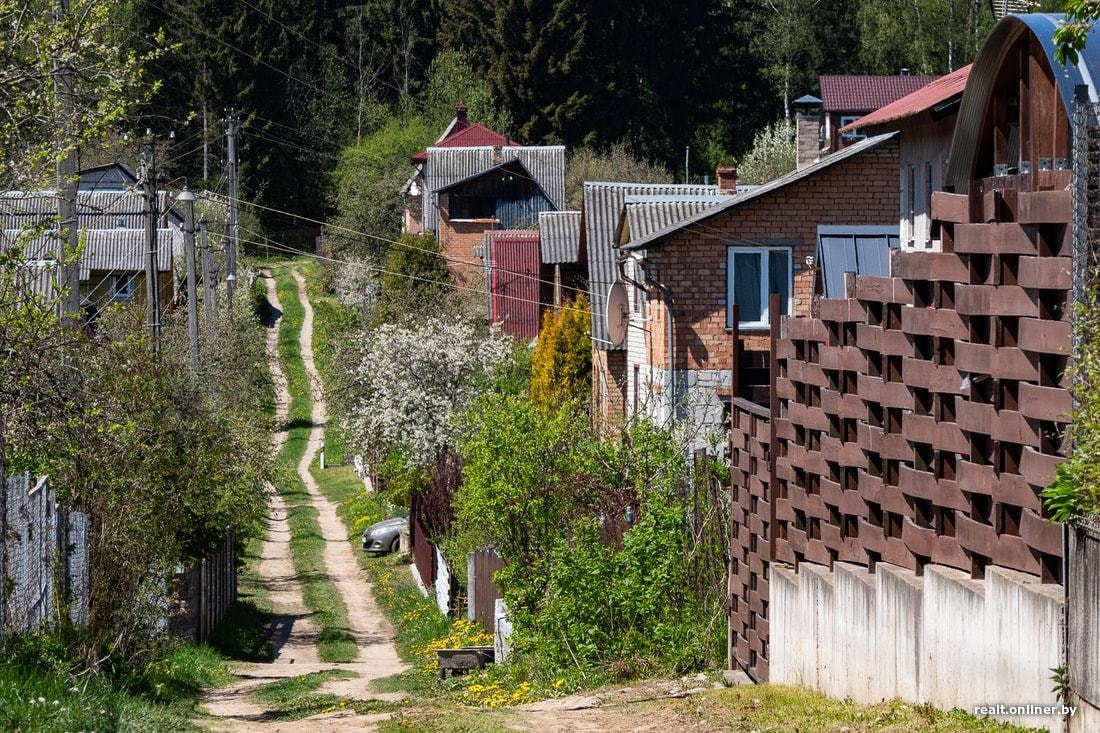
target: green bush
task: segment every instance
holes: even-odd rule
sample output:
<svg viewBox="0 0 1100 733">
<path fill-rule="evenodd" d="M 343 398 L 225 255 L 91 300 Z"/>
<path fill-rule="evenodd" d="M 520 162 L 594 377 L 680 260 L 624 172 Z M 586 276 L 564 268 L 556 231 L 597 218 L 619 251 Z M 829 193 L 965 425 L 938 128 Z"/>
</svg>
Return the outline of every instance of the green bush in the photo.
<svg viewBox="0 0 1100 733">
<path fill-rule="evenodd" d="M 687 546 L 686 468 L 681 451 L 669 435 L 644 422 L 630 427 L 622 436 L 601 441 L 591 435 L 584 417 L 561 409 L 544 412 L 520 397 L 488 397 L 470 417 L 471 427 L 463 448 L 463 483 L 455 497 L 457 528 L 470 546 L 495 546 L 507 564 L 495 576 L 515 623 L 513 646 L 527 673 L 545 682 L 557 678 L 588 680 L 682 671 L 719 662 L 713 636 L 725 630 L 705 626 L 712 613 L 696 596 L 690 576 L 694 549 Z"/>
<path fill-rule="evenodd" d="M 1055 481 L 1041 493 L 1047 511 L 1055 521 L 1066 521 L 1078 517 L 1092 517 L 1100 515 L 1100 415 L 1100 338 L 1100 288 L 1093 287 L 1090 291 L 1084 304 L 1079 305 L 1075 325 L 1075 352 L 1068 376 L 1075 401 L 1075 407 L 1069 429 L 1072 442 L 1072 451 L 1067 460 L 1058 466 Z M 1057 439 L 1063 436 L 1055 434 L 1049 437 Z"/>
</svg>

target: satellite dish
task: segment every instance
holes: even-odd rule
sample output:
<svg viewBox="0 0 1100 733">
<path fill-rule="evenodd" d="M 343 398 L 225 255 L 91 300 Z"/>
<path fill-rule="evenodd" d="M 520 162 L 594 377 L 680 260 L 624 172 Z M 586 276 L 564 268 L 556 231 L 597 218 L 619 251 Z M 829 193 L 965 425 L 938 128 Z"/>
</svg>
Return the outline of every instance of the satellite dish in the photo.
<svg viewBox="0 0 1100 733">
<path fill-rule="evenodd" d="M 625 286 L 622 281 L 617 281 L 611 285 L 608 293 L 605 319 L 610 342 L 616 347 L 622 346 L 626 341 L 628 322 L 628 294 Z"/>
</svg>

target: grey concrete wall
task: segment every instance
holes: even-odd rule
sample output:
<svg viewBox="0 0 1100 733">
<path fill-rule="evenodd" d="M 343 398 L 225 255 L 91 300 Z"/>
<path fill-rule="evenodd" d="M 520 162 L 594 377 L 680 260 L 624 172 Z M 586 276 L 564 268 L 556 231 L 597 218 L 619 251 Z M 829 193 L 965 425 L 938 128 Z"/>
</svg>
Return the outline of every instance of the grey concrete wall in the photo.
<svg viewBox="0 0 1100 733">
<path fill-rule="evenodd" d="M 773 565 L 771 592 L 771 682 L 804 685 L 833 696 L 868 703 L 894 698 L 971 711 L 978 705 L 1056 705 L 1061 703 L 1052 692 L 1051 670 L 1061 664 L 1062 587 L 1040 584 L 1031 575 L 990 567 L 984 580 L 972 580 L 967 573 L 940 566 L 927 566 L 922 577 L 902 568 L 879 564 L 873 574 L 856 565 L 836 563 L 833 570 L 803 562 L 797 572 Z M 1006 715 L 998 718 L 1032 727 L 1062 730 L 1062 718 L 1034 716 L 1014 717 Z"/>
</svg>

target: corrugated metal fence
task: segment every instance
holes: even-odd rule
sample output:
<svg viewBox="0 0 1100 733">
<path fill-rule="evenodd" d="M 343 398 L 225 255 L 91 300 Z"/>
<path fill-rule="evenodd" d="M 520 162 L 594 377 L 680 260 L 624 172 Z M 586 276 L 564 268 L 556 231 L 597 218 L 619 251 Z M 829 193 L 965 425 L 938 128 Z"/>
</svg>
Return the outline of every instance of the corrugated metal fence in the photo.
<svg viewBox="0 0 1100 733">
<path fill-rule="evenodd" d="M 495 613 L 496 601 L 501 598 L 501 592 L 493 580 L 493 574 L 504 566 L 504 562 L 495 549 L 488 548 L 469 553 L 467 557 L 468 619 L 478 621 L 486 631 L 493 632 L 495 628 Z"/>
<path fill-rule="evenodd" d="M 426 587 L 431 587 L 436 579 L 434 546 L 430 542 L 427 533 L 420 520 L 417 504 L 418 500 L 414 498 L 409 516 L 411 553 L 413 561 L 422 583 Z"/>
<path fill-rule="evenodd" d="M 87 624 L 89 590 L 88 573 L 88 516 L 58 506 L 55 495 L 45 477 L 32 481 L 28 473 L 7 478 L 3 508 L 0 514 L 0 586 L 4 591 L 0 598 L 0 639 L 6 634 L 30 631 L 52 622 L 66 608 L 70 619 L 77 626 Z"/>
<path fill-rule="evenodd" d="M 1071 526 L 1069 534 L 1068 604 L 1067 664 L 1070 686 L 1074 693 L 1092 705 L 1100 708 L 1100 526 L 1080 520 Z"/>
</svg>

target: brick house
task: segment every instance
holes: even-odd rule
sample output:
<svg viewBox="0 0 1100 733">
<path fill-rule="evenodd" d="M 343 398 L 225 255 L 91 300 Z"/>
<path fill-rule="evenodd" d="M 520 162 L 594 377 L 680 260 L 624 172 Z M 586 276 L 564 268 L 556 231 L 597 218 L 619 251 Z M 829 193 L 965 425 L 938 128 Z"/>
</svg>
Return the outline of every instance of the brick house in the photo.
<svg viewBox="0 0 1100 733">
<path fill-rule="evenodd" d="M 411 160 L 416 170 L 403 189 L 405 200 L 404 229 L 410 233 L 435 233 L 452 278 L 460 286 L 484 288 L 484 264 L 482 260 L 485 232 L 502 229 L 537 229 L 539 212 L 563 209 L 565 196 L 565 150 L 563 146 L 523 146 L 504 135 L 470 122 L 464 105 L 458 105 L 454 119 L 436 144 L 414 155 Z"/>
<path fill-rule="evenodd" d="M 587 263 L 588 296 L 591 307 L 591 327 L 593 374 L 592 413 L 596 421 L 604 425 L 621 423 L 624 418 L 627 404 L 627 364 L 625 344 L 615 344 L 610 341 L 606 320 L 606 305 L 610 287 L 620 279 L 618 260 L 620 252 L 616 239 L 627 196 L 714 196 L 719 194 L 719 186 L 705 185 L 652 184 L 616 182 L 584 182 L 579 249 Z"/>
<path fill-rule="evenodd" d="M 621 250 L 635 259 L 633 281 L 645 283 L 643 305 L 647 336 L 642 356 L 630 355 L 649 376 L 640 390 L 652 413 L 690 415 L 701 430 L 721 429 L 730 387 L 732 303 L 739 306 L 743 362 L 755 369 L 757 384 L 766 384 L 767 353 L 770 347 L 768 302 L 770 293 L 779 293 L 782 314 L 809 316 L 816 278 L 814 263 L 822 233 L 837 237 L 873 230 L 883 238 L 896 233 L 898 205 L 897 181 L 898 145 L 894 135 L 884 134 L 859 142 L 804 169 L 786 175 L 627 244 Z M 743 383 L 741 395 L 763 397 L 750 383 Z M 672 355 L 668 343 L 670 298 L 672 305 Z"/>
<path fill-rule="evenodd" d="M 467 104 L 458 104 L 455 108 L 455 116 L 444 130 L 433 146 L 437 148 L 448 147 L 452 148 L 473 147 L 518 147 L 519 143 L 479 123 L 469 121 Z M 402 230 L 408 233 L 419 234 L 424 232 L 425 190 L 424 169 L 429 157 L 428 149 L 424 149 L 411 156 L 410 162 L 416 168 L 402 190 L 405 206 L 402 226 Z M 429 224 L 428 229 L 434 230 Z"/>
<path fill-rule="evenodd" d="M 846 127 L 860 118 L 924 87 L 935 80 L 935 76 L 905 74 L 895 75 L 823 75 L 819 77 L 821 109 L 822 140 L 826 149 L 835 152 L 863 139 L 867 136 L 860 130 Z"/>
<path fill-rule="evenodd" d="M 564 147 L 556 146 L 547 148 L 454 148 L 441 151 L 429 150 L 428 169 L 434 192 L 431 208 L 440 249 L 455 283 L 469 287 L 482 287 L 484 274 L 483 247 L 486 232 L 503 229 L 537 229 L 539 212 L 558 210 L 564 199 Z M 468 169 L 476 171 L 468 176 L 452 180 Z"/>
<path fill-rule="evenodd" d="M 971 66 L 967 65 L 930 83 L 917 91 L 885 106 L 841 128 L 840 133 L 878 134 L 891 131 L 897 131 L 900 148 L 899 190 L 900 194 L 899 231 L 902 251 L 941 251 L 942 245 L 938 230 L 933 231 L 931 213 L 931 193 L 943 188 L 949 150 L 963 91 L 969 77 Z"/>
<path fill-rule="evenodd" d="M 1072 689 L 1082 668 L 1064 657 L 1063 528 L 1047 520 L 1039 495 L 1065 455 L 1071 400 L 1067 392 L 1074 239 L 1093 237 L 1081 221 L 1096 214 L 1094 201 L 1074 209 L 1075 178 L 1070 164 L 1075 143 L 1094 161 L 1099 157 L 1094 119 L 1085 114 L 1074 128 L 1075 95 L 1097 100 L 1096 35 L 1079 64 L 1062 67 L 1053 58 L 1052 36 L 1060 18 L 1046 14 L 1007 17 L 994 27 L 967 76 L 940 188 L 931 194 L 929 233 L 940 245 L 895 252 L 886 277 L 855 277 L 840 298 L 820 299 L 811 311 L 785 320 L 775 356 L 773 401 L 767 410 L 736 400 L 732 414 L 731 467 L 735 516 L 731 616 L 731 659 L 759 680 L 810 685 L 831 695 L 869 702 L 893 697 L 963 710 L 996 698 L 1049 706 L 1059 701 L 1044 683 L 1052 669 L 1067 664 Z M 1063 731 L 1061 717 L 993 717 Z M 1094 731 L 1099 720 L 1079 710 L 1068 729 Z"/>
</svg>

